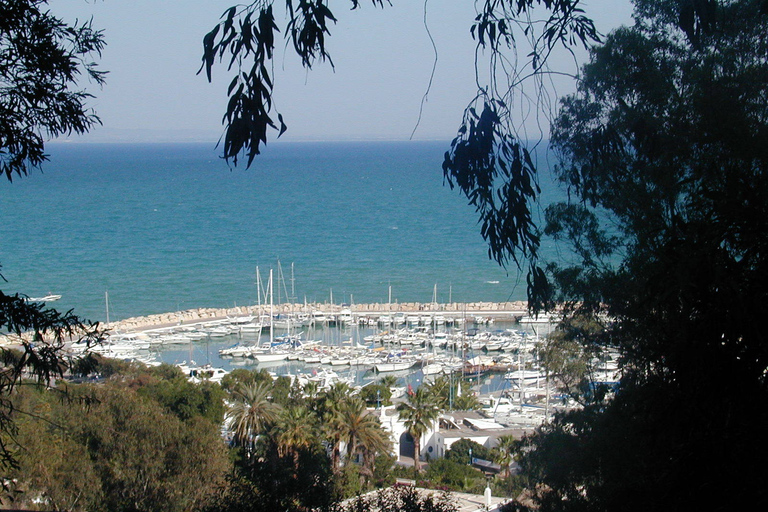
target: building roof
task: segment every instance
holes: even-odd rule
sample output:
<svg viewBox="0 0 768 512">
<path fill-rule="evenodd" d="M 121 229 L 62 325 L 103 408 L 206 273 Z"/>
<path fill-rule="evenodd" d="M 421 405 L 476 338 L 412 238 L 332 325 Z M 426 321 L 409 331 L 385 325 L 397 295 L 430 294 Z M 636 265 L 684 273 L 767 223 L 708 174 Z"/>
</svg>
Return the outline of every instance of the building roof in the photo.
<svg viewBox="0 0 768 512">
<path fill-rule="evenodd" d="M 465 411 L 461 412 L 454 412 L 444 415 L 440 419 L 440 424 L 439 433 L 445 438 L 461 438 L 488 437 L 497 438 L 504 435 L 512 435 L 516 438 L 520 438 L 531 430 L 506 426 L 487 419 L 472 411 Z"/>
</svg>

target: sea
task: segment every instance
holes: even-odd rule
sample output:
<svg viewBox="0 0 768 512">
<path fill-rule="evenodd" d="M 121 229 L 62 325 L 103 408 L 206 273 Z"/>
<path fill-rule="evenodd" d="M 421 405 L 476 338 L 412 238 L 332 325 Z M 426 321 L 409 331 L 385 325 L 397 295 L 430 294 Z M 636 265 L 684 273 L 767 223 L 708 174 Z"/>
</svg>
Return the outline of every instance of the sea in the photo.
<svg viewBox="0 0 768 512">
<path fill-rule="evenodd" d="M 441 165 L 448 141 L 402 142 L 290 142 L 269 144 L 249 168 L 228 166 L 213 143 L 116 144 L 48 143 L 49 161 L 26 176 L 0 180 L 0 200 L 4 221 L 0 225 L 1 290 L 36 297 L 62 295 L 55 306 L 94 321 L 118 320 L 130 317 L 208 307 L 219 308 L 257 304 L 256 268 L 264 281 L 273 270 L 275 302 L 359 303 L 454 302 L 525 300 L 525 277 L 516 267 L 502 268 L 489 257 L 475 211 L 461 194 L 444 183 Z M 538 156 L 545 199 L 554 195 L 547 154 L 540 151 Z"/>
<path fill-rule="evenodd" d="M 50 305 L 96 322 L 199 308 L 221 308 L 258 304 L 257 268 L 263 286 L 272 270 L 274 302 L 367 303 L 511 301 L 525 299 L 525 276 L 514 266 L 503 268 L 490 259 L 475 211 L 464 197 L 444 183 L 441 165 L 448 141 L 403 142 L 291 142 L 270 144 L 249 168 L 228 166 L 213 143 L 114 144 L 54 143 L 48 145 L 49 161 L 26 176 L 0 180 L 0 200 L 4 221 L 0 225 L 1 288 L 6 294 L 19 293 L 32 297 L 62 295 Z M 208 363 L 230 369 L 249 362 L 219 359 L 218 349 L 244 340 L 233 338 L 165 349 L 160 357 L 166 362 Z M 535 152 L 545 204 L 561 196 L 550 175 L 550 156 L 542 150 Z M 357 343 L 372 330 L 336 330 L 306 334 L 332 345 L 350 337 Z M 282 374 L 314 370 L 285 362 L 272 368 Z M 498 389 L 508 384 L 498 374 L 483 382 L 484 389 Z M 543 255 L 556 256 L 558 249 L 550 240 L 543 245 Z M 358 384 L 376 377 L 350 368 Z M 409 372 L 402 381 L 418 385 L 421 372 Z"/>
</svg>

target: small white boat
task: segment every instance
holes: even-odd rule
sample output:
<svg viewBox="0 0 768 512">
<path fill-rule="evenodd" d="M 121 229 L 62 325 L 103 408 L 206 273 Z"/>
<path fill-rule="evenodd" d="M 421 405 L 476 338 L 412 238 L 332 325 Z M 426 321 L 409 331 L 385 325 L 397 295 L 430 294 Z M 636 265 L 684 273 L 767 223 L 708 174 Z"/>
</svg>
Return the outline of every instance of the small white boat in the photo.
<svg viewBox="0 0 768 512">
<path fill-rule="evenodd" d="M 210 337 L 222 337 L 226 336 L 231 333 L 230 332 L 229 328 L 228 328 L 224 326 L 218 326 L 220 327 L 215 327 L 211 329 L 207 332 Z"/>
<path fill-rule="evenodd" d="M 406 393 L 406 387 L 390 387 L 391 397 L 393 399 L 399 398 L 403 397 Z"/>
<path fill-rule="evenodd" d="M 253 351 L 250 356 L 258 362 L 260 363 L 280 361 L 283 360 L 287 360 L 289 356 L 289 352 L 273 352 L 267 351 L 261 352 L 257 352 Z"/>
<path fill-rule="evenodd" d="M 197 383 L 204 381 L 207 381 L 219 383 L 229 372 L 221 368 L 212 367 L 211 365 L 206 365 L 198 367 L 192 367 L 182 364 L 177 366 L 179 366 L 185 374 L 190 382 Z"/>
<path fill-rule="evenodd" d="M 31 302 L 52 302 L 61 299 L 62 296 L 57 294 L 50 294 L 43 297 L 30 297 L 26 299 L 26 301 Z"/>
<path fill-rule="evenodd" d="M 239 325 L 239 329 L 241 333 L 256 333 L 262 331 L 262 323 L 250 322 L 248 323 L 244 323 Z"/>
<path fill-rule="evenodd" d="M 506 397 L 501 397 L 497 399 L 490 395 L 488 399 L 483 404 L 482 412 L 485 416 L 490 417 L 499 414 L 507 414 L 516 409 L 515 405 Z"/>
<path fill-rule="evenodd" d="M 379 363 L 374 366 L 375 371 L 380 373 L 385 372 L 392 372 L 406 370 L 410 368 L 416 364 L 416 361 L 412 360 L 401 360 L 392 362 Z"/>
<path fill-rule="evenodd" d="M 352 313 L 350 309 L 342 309 L 337 319 L 338 322 L 345 324 L 350 324 L 354 322 L 354 317 L 353 319 Z"/>
<path fill-rule="evenodd" d="M 425 375 L 435 375 L 440 374 L 444 372 L 444 368 L 443 364 L 439 363 L 432 363 L 425 365 L 422 369 L 422 373 Z"/>
<path fill-rule="evenodd" d="M 249 357 L 256 347 L 252 346 L 236 345 L 237 346 L 230 347 L 223 349 L 219 350 L 219 356 L 240 357 Z"/>
<path fill-rule="evenodd" d="M 505 379 L 519 384 L 522 380 L 523 384 L 529 384 L 534 383 L 540 380 L 544 381 L 545 376 L 538 371 L 532 370 L 511 370 L 504 374 Z"/>
<path fill-rule="evenodd" d="M 192 342 L 194 340 L 185 334 L 168 334 L 160 336 L 161 343 L 166 344 L 187 344 Z"/>
</svg>

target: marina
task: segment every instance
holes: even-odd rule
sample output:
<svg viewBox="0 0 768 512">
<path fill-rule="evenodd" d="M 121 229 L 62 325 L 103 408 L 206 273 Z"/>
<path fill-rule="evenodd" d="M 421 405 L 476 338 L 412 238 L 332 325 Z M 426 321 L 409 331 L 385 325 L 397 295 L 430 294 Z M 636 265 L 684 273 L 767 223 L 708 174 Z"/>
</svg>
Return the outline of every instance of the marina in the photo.
<svg viewBox="0 0 768 512">
<path fill-rule="evenodd" d="M 265 307 L 175 313 L 114 324 L 106 342 L 95 349 L 106 356 L 138 361 L 151 365 L 163 363 L 179 366 L 190 379 L 219 381 L 233 369 L 267 370 L 274 378 L 284 376 L 303 384 L 314 381 L 321 390 L 341 381 L 359 389 L 389 375 L 394 376 L 393 397 L 441 377 L 466 381 L 482 405 L 481 411 L 489 417 L 528 424 L 540 423 L 545 408 L 535 408 L 544 397 L 554 394 L 538 364 L 537 348 L 554 326 L 547 323 L 518 323 L 519 312 L 509 309 L 509 304 L 496 304 L 482 309 L 466 304 L 454 307 L 441 305 L 429 312 L 424 304 L 411 304 L 397 312 L 365 305 L 316 308 L 285 304 L 273 307 L 273 316 L 264 313 Z M 196 321 L 183 319 L 207 314 L 219 315 Z M 175 317 L 178 321 L 172 325 L 155 323 Z M 138 324 L 145 326 L 129 331 L 117 328 Z M 283 320 L 270 326 L 270 318 Z"/>
</svg>

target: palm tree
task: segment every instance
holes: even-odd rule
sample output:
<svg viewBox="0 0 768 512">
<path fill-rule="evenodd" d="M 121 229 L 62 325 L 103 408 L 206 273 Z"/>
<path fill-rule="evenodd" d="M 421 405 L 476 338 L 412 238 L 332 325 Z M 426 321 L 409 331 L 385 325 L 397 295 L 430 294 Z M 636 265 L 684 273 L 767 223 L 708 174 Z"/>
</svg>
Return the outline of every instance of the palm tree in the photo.
<svg viewBox="0 0 768 512">
<path fill-rule="evenodd" d="M 506 476 L 509 476 L 510 472 L 510 467 L 514 459 L 514 454 L 517 447 L 517 442 L 513 435 L 504 435 L 497 439 L 498 443 L 495 461 L 505 468 Z"/>
<path fill-rule="evenodd" d="M 481 408 L 482 406 L 478 399 L 474 394 L 462 390 L 462 395 L 458 397 L 454 398 L 454 410 L 460 411 L 464 411 L 475 410 Z"/>
<path fill-rule="evenodd" d="M 398 378 L 393 375 L 388 375 L 384 376 L 379 379 L 379 383 L 384 386 L 390 388 L 395 387 L 397 383 L 397 379 Z"/>
<path fill-rule="evenodd" d="M 324 413 L 333 412 L 340 409 L 344 403 L 348 401 L 351 397 L 352 389 L 346 382 L 337 382 L 331 386 L 331 387 L 320 394 L 321 409 Z"/>
<path fill-rule="evenodd" d="M 340 458 L 340 448 L 343 438 L 345 430 L 343 412 L 345 405 L 349 402 L 351 395 L 351 388 L 345 383 L 340 382 L 335 384 L 321 395 L 319 402 L 319 410 L 322 415 L 324 434 L 331 444 L 331 466 L 334 471 L 338 470 Z"/>
<path fill-rule="evenodd" d="M 376 455 L 380 453 L 390 453 L 392 444 L 389 433 L 384 430 L 376 417 L 372 414 L 368 414 L 366 418 L 370 418 L 369 427 L 359 430 L 359 446 L 363 457 L 361 473 L 368 481 L 373 474 L 373 467 Z"/>
<path fill-rule="evenodd" d="M 315 401 L 318 395 L 320 390 L 318 382 L 314 381 L 310 381 L 303 385 L 303 392 L 310 401 Z"/>
<path fill-rule="evenodd" d="M 347 459 L 352 460 L 357 453 L 366 449 L 374 449 L 374 451 L 382 447 L 380 442 L 382 430 L 379 422 L 375 415 L 369 413 L 363 401 L 357 397 L 353 397 L 344 404 L 341 410 L 339 426 L 341 427 L 342 435 L 342 439 L 346 444 Z"/>
<path fill-rule="evenodd" d="M 420 459 L 420 441 L 422 436 L 429 431 L 440 412 L 431 394 L 425 386 L 421 386 L 414 392 L 408 395 L 407 401 L 400 403 L 397 407 L 399 417 L 405 424 L 406 428 L 414 439 L 415 450 L 414 459 L 414 464 L 417 471 L 421 470 Z"/>
<path fill-rule="evenodd" d="M 425 384 L 425 385 L 434 398 L 436 405 L 444 410 L 448 409 L 450 405 L 451 382 L 448 375 L 441 375 L 434 380 L 431 384 Z"/>
<path fill-rule="evenodd" d="M 315 443 L 316 439 L 316 417 L 310 410 L 302 406 L 290 406 L 285 408 L 280 416 L 278 424 L 278 432 L 276 438 L 278 449 L 278 454 L 282 457 L 292 455 L 294 466 L 294 471 L 298 471 L 300 451 L 311 448 Z"/>
<path fill-rule="evenodd" d="M 248 457 L 253 453 L 258 437 L 267 430 L 268 426 L 274 423 L 277 419 L 280 407 L 269 400 L 271 387 L 268 383 L 260 382 L 253 382 L 248 384 L 239 384 L 233 393 L 234 403 L 226 414 L 229 424 L 229 428 L 233 435 L 233 440 L 236 444 L 245 448 Z"/>
</svg>

